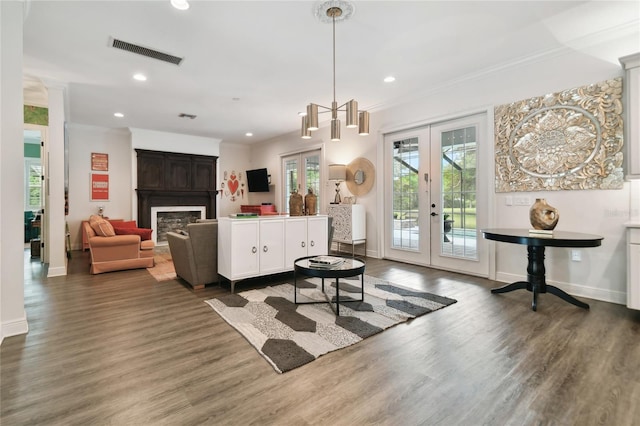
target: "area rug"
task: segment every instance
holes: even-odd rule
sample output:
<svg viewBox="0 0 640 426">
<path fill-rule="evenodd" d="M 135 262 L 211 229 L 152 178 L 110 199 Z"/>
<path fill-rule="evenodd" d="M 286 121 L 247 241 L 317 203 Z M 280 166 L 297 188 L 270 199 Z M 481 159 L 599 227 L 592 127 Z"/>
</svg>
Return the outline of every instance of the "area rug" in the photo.
<svg viewBox="0 0 640 426">
<path fill-rule="evenodd" d="M 294 282 L 223 296 L 205 301 L 226 321 L 249 341 L 277 372 L 282 373 L 304 365 L 327 353 L 355 344 L 392 326 L 456 303 L 456 300 L 425 292 L 408 289 L 393 283 L 365 275 L 364 286 L 364 302 L 354 301 L 341 302 L 346 297 L 360 300 L 360 277 L 340 280 L 340 317 L 336 316 L 329 303 L 311 304 L 293 304 Z M 320 291 L 320 278 L 309 278 L 298 281 L 298 302 L 324 301 L 335 298 L 335 283 L 330 280 L 325 280 L 326 295 Z"/>
<path fill-rule="evenodd" d="M 162 247 L 156 247 L 154 257 L 154 267 L 146 269 L 158 282 L 161 282 L 176 279 L 177 277 L 169 249 Z"/>
</svg>

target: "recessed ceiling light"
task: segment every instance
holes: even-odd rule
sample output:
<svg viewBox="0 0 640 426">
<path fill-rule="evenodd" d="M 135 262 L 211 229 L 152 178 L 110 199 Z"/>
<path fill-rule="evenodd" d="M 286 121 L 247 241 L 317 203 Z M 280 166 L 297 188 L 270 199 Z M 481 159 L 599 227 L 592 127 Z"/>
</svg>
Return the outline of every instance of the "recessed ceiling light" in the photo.
<svg viewBox="0 0 640 426">
<path fill-rule="evenodd" d="M 135 80 L 142 81 L 146 81 L 147 79 L 147 78 L 144 74 L 138 73 L 136 75 L 135 73 L 133 77 Z"/>
<path fill-rule="evenodd" d="M 245 135 L 248 137 L 254 136 L 253 135 L 253 133 L 249 132 L 248 131 Z"/>
<path fill-rule="evenodd" d="M 190 8 L 189 4 L 187 0 L 171 0 L 171 5 L 175 8 L 179 10 L 186 10 Z"/>
<path fill-rule="evenodd" d="M 393 82 L 395 81 L 395 77 L 391 76 L 388 76 L 384 78 L 384 82 L 389 83 L 389 82 Z"/>
<path fill-rule="evenodd" d="M 115 112 L 117 113 L 114 113 L 114 116 L 119 118 L 123 118 L 124 116 L 124 114 L 119 112 Z"/>
</svg>

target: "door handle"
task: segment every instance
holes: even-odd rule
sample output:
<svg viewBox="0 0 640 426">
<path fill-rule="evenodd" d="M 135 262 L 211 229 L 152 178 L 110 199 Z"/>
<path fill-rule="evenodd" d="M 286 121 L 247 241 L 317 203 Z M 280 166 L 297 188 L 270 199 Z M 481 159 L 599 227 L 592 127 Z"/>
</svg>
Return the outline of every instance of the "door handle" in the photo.
<svg viewBox="0 0 640 426">
<path fill-rule="evenodd" d="M 439 213 L 433 212 L 431 212 L 431 216 L 437 216 L 438 214 Z"/>
</svg>

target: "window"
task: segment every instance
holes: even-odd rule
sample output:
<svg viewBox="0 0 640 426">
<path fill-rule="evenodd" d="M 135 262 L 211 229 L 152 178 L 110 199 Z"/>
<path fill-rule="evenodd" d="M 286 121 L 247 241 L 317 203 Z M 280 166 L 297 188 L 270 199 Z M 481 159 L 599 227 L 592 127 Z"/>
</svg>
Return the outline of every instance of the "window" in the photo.
<svg viewBox="0 0 640 426">
<path fill-rule="evenodd" d="M 293 190 L 296 190 L 304 197 L 308 192 L 310 188 L 318 198 L 315 214 L 319 214 L 320 198 L 320 165 L 321 152 L 320 149 L 288 156 L 282 158 L 283 193 L 284 197 L 283 204 L 285 213 L 289 213 L 289 196 Z"/>
<path fill-rule="evenodd" d="M 25 180 L 24 178 L 25 195 L 24 199 L 25 205 L 25 211 L 35 211 L 41 209 L 41 172 L 42 174 L 41 162 L 39 158 L 25 158 Z"/>
</svg>

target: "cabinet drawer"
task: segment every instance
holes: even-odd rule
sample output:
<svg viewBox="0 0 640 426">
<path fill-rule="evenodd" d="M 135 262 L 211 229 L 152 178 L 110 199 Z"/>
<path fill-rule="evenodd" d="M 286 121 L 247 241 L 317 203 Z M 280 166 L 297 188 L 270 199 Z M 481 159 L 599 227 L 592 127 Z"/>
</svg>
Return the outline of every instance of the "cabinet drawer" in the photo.
<svg viewBox="0 0 640 426">
<path fill-rule="evenodd" d="M 628 243 L 631 244 L 640 244 L 640 228 L 628 228 Z"/>
</svg>

